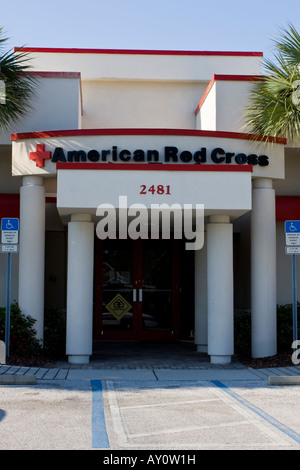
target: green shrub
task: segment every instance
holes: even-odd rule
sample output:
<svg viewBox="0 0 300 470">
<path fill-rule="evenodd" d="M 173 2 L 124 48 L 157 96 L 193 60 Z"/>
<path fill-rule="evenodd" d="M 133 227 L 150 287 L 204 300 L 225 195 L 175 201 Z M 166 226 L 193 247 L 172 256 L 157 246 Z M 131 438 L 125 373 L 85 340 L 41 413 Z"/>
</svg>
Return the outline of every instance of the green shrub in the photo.
<svg viewBox="0 0 300 470">
<path fill-rule="evenodd" d="M 43 346 L 36 336 L 36 331 L 34 327 L 36 320 L 31 317 L 23 315 L 17 302 L 11 304 L 10 323 L 10 346 L 9 350 L 10 356 L 21 357 L 42 357 L 52 359 L 57 359 L 63 357 L 65 353 L 66 321 L 64 312 L 54 307 L 45 309 L 44 324 L 44 337 Z M 5 308 L 0 308 L 0 340 L 5 341 Z"/>
<path fill-rule="evenodd" d="M 11 306 L 10 315 L 10 344 L 9 351 L 10 355 L 20 357 L 36 357 L 41 355 L 41 345 L 39 341 L 36 337 L 36 330 L 34 330 L 34 325 L 36 320 L 28 316 L 23 315 L 19 307 L 18 303 L 14 302 Z M 5 341 L 5 316 L 6 308 L 0 308 L 0 339 Z"/>
</svg>

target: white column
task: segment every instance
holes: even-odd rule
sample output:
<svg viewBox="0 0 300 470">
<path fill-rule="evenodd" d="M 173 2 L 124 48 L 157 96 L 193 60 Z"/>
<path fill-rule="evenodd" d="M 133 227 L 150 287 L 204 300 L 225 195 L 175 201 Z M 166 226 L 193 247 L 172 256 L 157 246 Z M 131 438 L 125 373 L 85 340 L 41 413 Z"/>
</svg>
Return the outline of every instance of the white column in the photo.
<svg viewBox="0 0 300 470">
<path fill-rule="evenodd" d="M 23 178 L 23 184 L 20 190 L 20 236 L 19 259 L 19 292 L 18 301 L 23 314 L 37 320 L 33 327 L 37 332 L 37 338 L 42 340 L 44 331 L 44 280 L 45 258 L 45 192 L 43 184 L 43 178 L 39 176 L 27 176 Z"/>
<path fill-rule="evenodd" d="M 70 363 L 89 363 L 89 357 L 92 353 L 92 335 L 93 313 L 93 276 L 94 254 L 94 225 L 89 214 L 75 214 L 71 216 L 71 221 L 68 225 L 68 264 L 67 287 L 67 321 L 66 352 Z"/>
<path fill-rule="evenodd" d="M 206 232 L 205 237 L 204 244 L 201 250 L 196 250 L 195 253 L 195 324 L 194 341 L 198 352 L 202 352 L 207 353 L 207 253 Z"/>
<path fill-rule="evenodd" d="M 210 216 L 210 222 L 207 226 L 207 270 L 208 320 L 208 353 L 211 357 L 211 363 L 230 363 L 234 350 L 234 322 L 233 289 L 233 231 L 229 216 L 223 215 Z"/>
<path fill-rule="evenodd" d="M 251 309 L 252 316 L 251 318 L 252 332 L 252 355 L 254 358 L 271 356 L 276 354 L 277 348 L 276 325 L 276 228 L 275 205 L 275 192 L 272 186 L 272 180 L 268 179 L 256 179 L 253 184 L 251 224 Z"/>
</svg>

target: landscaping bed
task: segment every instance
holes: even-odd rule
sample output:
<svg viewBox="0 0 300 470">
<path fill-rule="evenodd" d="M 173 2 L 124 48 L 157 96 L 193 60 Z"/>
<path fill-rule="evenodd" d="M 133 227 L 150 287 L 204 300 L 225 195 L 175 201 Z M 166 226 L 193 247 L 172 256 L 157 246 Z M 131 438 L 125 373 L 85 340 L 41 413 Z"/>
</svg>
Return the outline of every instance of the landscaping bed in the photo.
<svg viewBox="0 0 300 470">
<path fill-rule="evenodd" d="M 296 366 L 292 361 L 292 351 L 287 352 L 283 352 L 276 354 L 278 355 L 262 358 L 258 358 L 254 359 L 254 358 L 237 357 L 236 359 L 244 365 L 251 368 L 256 369 L 260 368 L 287 367 Z"/>
</svg>

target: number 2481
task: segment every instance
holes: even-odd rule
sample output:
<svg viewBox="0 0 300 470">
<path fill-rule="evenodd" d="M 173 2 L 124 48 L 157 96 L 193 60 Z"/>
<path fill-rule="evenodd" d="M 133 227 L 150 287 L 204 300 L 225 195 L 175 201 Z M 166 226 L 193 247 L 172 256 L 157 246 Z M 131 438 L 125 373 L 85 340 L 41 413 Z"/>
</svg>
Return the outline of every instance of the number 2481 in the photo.
<svg viewBox="0 0 300 470">
<path fill-rule="evenodd" d="M 148 193 L 157 194 L 161 195 L 164 194 L 169 195 L 171 194 L 170 189 L 170 185 L 165 185 L 167 186 L 161 185 L 156 185 L 158 186 L 152 185 L 151 185 L 148 189 L 146 185 L 140 185 L 141 190 L 140 193 L 145 195 Z"/>
</svg>

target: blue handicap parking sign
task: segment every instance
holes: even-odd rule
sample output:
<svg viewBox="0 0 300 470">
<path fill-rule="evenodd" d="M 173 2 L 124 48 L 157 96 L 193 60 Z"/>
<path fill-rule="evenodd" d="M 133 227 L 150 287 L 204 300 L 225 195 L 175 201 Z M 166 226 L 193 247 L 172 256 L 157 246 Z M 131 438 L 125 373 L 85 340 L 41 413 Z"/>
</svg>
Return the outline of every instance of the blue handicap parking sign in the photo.
<svg viewBox="0 0 300 470">
<path fill-rule="evenodd" d="M 299 220 L 295 221 L 296 220 L 292 221 L 285 221 L 285 233 L 291 233 L 289 234 L 296 233 L 300 233 L 300 222 Z"/>
<path fill-rule="evenodd" d="M 1 230 L 4 231 L 18 231 L 19 229 L 19 219 L 17 218 L 2 218 L 1 221 Z"/>
<path fill-rule="evenodd" d="M 300 222 L 299 220 L 295 220 L 293 221 L 285 221 L 285 233 L 286 245 L 289 246 L 296 246 L 300 247 Z"/>
</svg>

